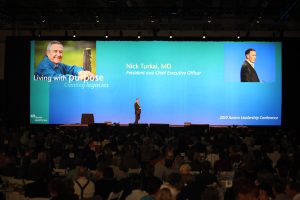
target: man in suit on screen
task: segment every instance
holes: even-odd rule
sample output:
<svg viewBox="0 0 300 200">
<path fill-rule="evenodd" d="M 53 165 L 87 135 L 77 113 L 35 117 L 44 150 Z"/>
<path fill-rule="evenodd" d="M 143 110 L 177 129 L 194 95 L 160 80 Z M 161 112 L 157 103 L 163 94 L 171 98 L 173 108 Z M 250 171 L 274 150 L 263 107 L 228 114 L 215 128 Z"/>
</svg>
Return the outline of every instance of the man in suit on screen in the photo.
<svg viewBox="0 0 300 200">
<path fill-rule="evenodd" d="M 260 81 L 257 74 L 255 69 L 254 68 L 254 64 L 256 60 L 256 52 L 254 49 L 250 48 L 245 51 L 245 53 L 246 59 L 242 65 L 241 70 L 241 82 L 260 82 Z"/>
<path fill-rule="evenodd" d="M 137 97 L 136 100 L 134 104 L 135 114 L 135 122 L 133 123 L 138 124 L 139 118 L 140 120 L 141 108 L 139 103 L 139 99 Z"/>
</svg>

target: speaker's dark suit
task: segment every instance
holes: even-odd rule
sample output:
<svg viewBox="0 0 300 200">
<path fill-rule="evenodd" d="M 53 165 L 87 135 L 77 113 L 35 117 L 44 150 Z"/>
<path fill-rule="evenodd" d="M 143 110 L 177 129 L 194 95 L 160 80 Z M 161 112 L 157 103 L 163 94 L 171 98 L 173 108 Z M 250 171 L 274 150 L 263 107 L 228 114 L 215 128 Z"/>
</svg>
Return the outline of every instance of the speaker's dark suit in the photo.
<svg viewBox="0 0 300 200">
<path fill-rule="evenodd" d="M 244 61 L 244 62 L 241 69 L 241 82 L 260 82 L 260 81 L 256 72 L 254 68 L 246 61 Z"/>
<path fill-rule="evenodd" d="M 140 118 L 141 110 L 140 106 L 136 101 L 134 105 L 135 113 L 135 122 L 133 123 L 138 124 L 138 122 Z"/>
</svg>

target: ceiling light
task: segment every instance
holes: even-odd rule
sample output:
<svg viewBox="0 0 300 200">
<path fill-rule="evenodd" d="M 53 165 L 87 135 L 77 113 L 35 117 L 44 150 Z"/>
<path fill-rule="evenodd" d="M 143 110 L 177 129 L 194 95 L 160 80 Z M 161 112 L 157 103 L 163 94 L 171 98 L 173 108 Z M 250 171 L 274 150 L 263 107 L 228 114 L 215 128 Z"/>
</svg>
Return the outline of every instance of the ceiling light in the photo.
<svg viewBox="0 0 300 200">
<path fill-rule="evenodd" d="M 171 8 L 170 13 L 172 15 L 177 15 L 178 13 L 178 9 L 174 7 L 175 8 Z"/>
<path fill-rule="evenodd" d="M 41 15 L 40 18 L 41 22 L 43 23 L 47 22 L 46 21 L 45 17 Z"/>
<path fill-rule="evenodd" d="M 100 21 L 100 19 L 98 15 L 95 16 L 96 22 L 97 23 L 101 22 Z"/>
<path fill-rule="evenodd" d="M 262 16 L 258 16 L 256 20 L 257 25 L 258 24 L 261 23 L 262 19 Z"/>
<path fill-rule="evenodd" d="M 155 23 L 156 21 L 154 16 L 152 14 L 150 17 L 150 21 L 151 23 Z"/>
<path fill-rule="evenodd" d="M 212 23 L 212 17 L 210 16 L 208 16 L 207 21 L 208 23 Z"/>
</svg>

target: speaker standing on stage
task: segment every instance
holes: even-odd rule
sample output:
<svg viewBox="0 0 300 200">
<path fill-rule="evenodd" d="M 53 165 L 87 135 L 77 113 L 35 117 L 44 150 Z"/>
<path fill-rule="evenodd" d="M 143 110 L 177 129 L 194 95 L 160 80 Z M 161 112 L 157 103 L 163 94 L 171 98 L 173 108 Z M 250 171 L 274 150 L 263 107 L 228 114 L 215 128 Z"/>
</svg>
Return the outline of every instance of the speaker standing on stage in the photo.
<svg viewBox="0 0 300 200">
<path fill-rule="evenodd" d="M 139 118 L 140 120 L 141 108 L 139 103 L 139 99 L 137 97 L 136 100 L 134 104 L 135 114 L 135 122 L 133 123 L 138 124 Z"/>
</svg>

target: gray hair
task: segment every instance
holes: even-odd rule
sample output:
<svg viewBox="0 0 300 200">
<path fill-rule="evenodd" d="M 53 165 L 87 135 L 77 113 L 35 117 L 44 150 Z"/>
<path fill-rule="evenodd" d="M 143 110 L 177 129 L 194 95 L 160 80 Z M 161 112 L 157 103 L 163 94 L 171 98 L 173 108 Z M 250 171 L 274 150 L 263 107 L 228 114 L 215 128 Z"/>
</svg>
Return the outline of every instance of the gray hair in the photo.
<svg viewBox="0 0 300 200">
<path fill-rule="evenodd" d="M 47 50 L 48 51 L 50 51 L 52 46 L 52 45 L 57 44 L 62 46 L 63 47 L 62 43 L 58 41 L 51 41 L 48 43 Z"/>
</svg>

